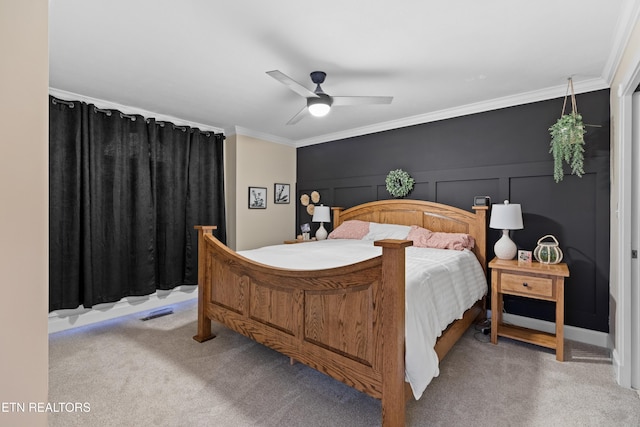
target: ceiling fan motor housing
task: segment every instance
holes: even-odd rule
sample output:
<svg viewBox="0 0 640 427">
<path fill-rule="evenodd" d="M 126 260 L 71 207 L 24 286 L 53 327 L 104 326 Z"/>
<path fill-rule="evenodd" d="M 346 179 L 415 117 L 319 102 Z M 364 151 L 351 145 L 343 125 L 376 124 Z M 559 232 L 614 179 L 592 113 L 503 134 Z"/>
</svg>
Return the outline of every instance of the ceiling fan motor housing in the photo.
<svg viewBox="0 0 640 427">
<path fill-rule="evenodd" d="M 324 81 L 326 77 L 326 73 L 321 71 L 315 71 L 310 73 L 310 76 L 313 83 L 318 84 L 322 84 Z"/>
</svg>

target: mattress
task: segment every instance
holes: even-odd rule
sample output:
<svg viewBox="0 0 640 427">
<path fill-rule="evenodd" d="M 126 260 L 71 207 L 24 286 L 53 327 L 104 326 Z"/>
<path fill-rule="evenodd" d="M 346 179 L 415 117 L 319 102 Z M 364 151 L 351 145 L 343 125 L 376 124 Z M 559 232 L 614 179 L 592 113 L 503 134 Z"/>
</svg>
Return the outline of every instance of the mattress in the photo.
<svg viewBox="0 0 640 427">
<path fill-rule="evenodd" d="M 415 398 L 419 399 L 432 379 L 439 375 L 438 357 L 434 349 L 437 339 L 451 322 L 461 318 L 464 312 L 485 295 L 488 289 L 484 272 L 475 255 L 469 250 L 462 251 L 441 249 L 408 247 L 406 251 L 405 330 L 405 376 L 411 387 Z M 252 250 L 238 251 L 241 255 L 259 263 L 292 270 L 301 269 L 310 270 L 332 268 L 351 264 L 381 255 L 382 250 L 369 240 L 331 239 L 315 242 L 270 246 Z"/>
</svg>

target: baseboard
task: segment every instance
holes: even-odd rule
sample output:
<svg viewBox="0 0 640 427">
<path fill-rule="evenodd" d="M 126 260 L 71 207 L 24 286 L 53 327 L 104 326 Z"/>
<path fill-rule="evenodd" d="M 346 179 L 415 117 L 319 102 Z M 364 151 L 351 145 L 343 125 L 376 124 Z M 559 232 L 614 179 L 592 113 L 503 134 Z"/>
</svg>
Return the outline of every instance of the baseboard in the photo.
<svg viewBox="0 0 640 427">
<path fill-rule="evenodd" d="M 142 313 L 153 310 L 173 304 L 193 299 L 197 299 L 197 285 L 184 285 L 169 291 L 158 290 L 155 294 L 137 297 L 127 297 L 117 302 L 96 305 L 89 310 L 81 306 L 75 309 L 63 310 L 59 310 L 49 313 L 48 324 L 48 330 L 49 334 L 113 319 L 123 316 L 138 313 Z"/>
<path fill-rule="evenodd" d="M 604 348 L 611 348 L 609 334 L 603 332 L 590 330 L 568 325 L 564 325 L 564 333 L 565 339 L 593 345 Z M 504 322 L 518 326 L 525 327 L 550 333 L 555 333 L 555 323 L 551 322 L 522 316 L 512 314 L 504 313 L 502 317 Z M 488 316 L 490 316 L 491 311 L 488 309 Z"/>
</svg>

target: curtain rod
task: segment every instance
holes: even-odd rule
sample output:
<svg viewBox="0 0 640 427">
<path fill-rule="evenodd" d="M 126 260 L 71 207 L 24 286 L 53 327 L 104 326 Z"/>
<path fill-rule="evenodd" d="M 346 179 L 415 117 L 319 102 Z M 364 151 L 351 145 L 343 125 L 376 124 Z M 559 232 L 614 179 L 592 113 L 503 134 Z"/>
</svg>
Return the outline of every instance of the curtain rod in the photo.
<svg viewBox="0 0 640 427">
<path fill-rule="evenodd" d="M 66 105 L 70 108 L 74 108 L 74 102 L 70 101 L 67 101 L 55 98 L 56 97 L 52 97 L 52 102 L 54 105 L 58 103 L 65 105 Z"/>
<path fill-rule="evenodd" d="M 189 127 L 191 132 L 197 130 L 208 137 L 212 134 L 215 136 L 222 136 L 222 140 L 226 140 L 226 136 L 221 133 L 217 134 L 213 132 L 187 126 L 179 126 L 171 123 L 174 129 L 179 129 L 185 132 Z M 66 105 L 70 108 L 74 108 L 74 101 L 68 101 L 60 99 L 50 95 L 51 96 L 51 100 L 54 105 L 58 103 Z M 111 116 L 113 110 L 107 109 L 101 109 L 93 105 L 94 112 L 98 112 L 106 114 L 107 116 Z M 121 118 L 128 118 L 132 121 L 136 121 L 137 117 L 136 115 L 131 115 L 119 112 Z M 153 119 L 158 126 L 164 127 L 167 122 L 161 121 L 155 121 L 155 119 L 149 118 L 145 120 L 148 125 Z"/>
</svg>

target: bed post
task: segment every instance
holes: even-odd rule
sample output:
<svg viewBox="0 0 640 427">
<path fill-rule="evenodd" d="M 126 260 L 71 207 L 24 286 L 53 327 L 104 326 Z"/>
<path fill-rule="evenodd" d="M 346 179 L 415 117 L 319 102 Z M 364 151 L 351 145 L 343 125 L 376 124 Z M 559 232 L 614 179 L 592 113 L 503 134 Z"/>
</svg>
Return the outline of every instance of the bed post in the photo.
<svg viewBox="0 0 640 427">
<path fill-rule="evenodd" d="M 198 315 L 198 325 L 197 334 L 192 338 L 200 343 L 216 337 L 211 331 L 211 320 L 206 316 L 205 309 L 205 304 L 206 298 L 205 291 L 206 287 L 205 283 L 206 277 L 206 262 L 205 237 L 206 234 L 212 235 L 212 231 L 218 228 L 215 226 L 193 226 L 198 232 Z"/>
<path fill-rule="evenodd" d="M 487 257 L 487 240 L 486 236 L 487 228 L 487 213 L 489 209 L 489 206 L 473 206 L 472 208 L 475 212 L 476 218 L 475 229 L 470 230 L 471 234 L 475 237 L 476 244 L 475 253 L 486 275 L 488 262 Z"/>
<path fill-rule="evenodd" d="M 405 326 L 405 248 L 412 245 L 412 241 L 387 239 L 374 242 L 375 246 L 382 247 L 382 320 L 383 350 L 382 373 L 382 423 L 383 427 L 405 426 L 405 364 L 404 360 Z"/>
<path fill-rule="evenodd" d="M 341 213 L 344 209 L 343 207 L 330 207 L 333 212 L 333 229 L 335 230 L 341 223 L 340 215 Z"/>
</svg>

